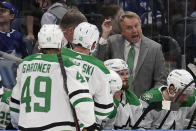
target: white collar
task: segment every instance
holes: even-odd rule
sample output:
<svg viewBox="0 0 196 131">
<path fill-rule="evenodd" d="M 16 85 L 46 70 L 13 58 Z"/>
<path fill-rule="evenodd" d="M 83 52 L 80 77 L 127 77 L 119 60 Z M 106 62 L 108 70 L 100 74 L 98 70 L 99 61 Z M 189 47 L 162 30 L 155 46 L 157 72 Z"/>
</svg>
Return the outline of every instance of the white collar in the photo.
<svg viewBox="0 0 196 131">
<path fill-rule="evenodd" d="M 6 32 L 0 31 L 0 33 L 4 33 L 5 34 L 9 33 L 10 34 L 14 32 L 16 30 L 12 29 L 11 30 L 10 32 Z"/>
<path fill-rule="evenodd" d="M 16 31 L 13 29 L 12 28 L 10 32 L 6 32 L 0 31 L 0 33 L 5 34 L 9 37 L 10 37 L 10 35 L 14 32 Z"/>
<path fill-rule="evenodd" d="M 141 43 L 141 39 L 136 43 L 135 42 L 134 47 L 138 48 L 139 50 Z M 125 42 L 125 46 L 128 47 L 130 46 L 130 41 L 129 43 L 126 39 Z"/>
</svg>

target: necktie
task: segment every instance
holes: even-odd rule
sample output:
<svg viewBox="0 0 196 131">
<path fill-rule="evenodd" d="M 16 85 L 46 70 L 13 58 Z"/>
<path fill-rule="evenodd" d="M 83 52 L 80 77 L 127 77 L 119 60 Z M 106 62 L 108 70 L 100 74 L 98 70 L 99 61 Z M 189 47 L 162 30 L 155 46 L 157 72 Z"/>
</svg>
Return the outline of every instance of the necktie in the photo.
<svg viewBox="0 0 196 131">
<path fill-rule="evenodd" d="M 127 64 L 128 64 L 130 75 L 128 80 L 129 82 L 129 88 L 131 91 L 132 85 L 132 81 L 133 77 L 132 79 L 133 70 L 134 62 L 134 58 L 135 54 L 134 45 L 131 45 L 131 47 L 128 54 Z"/>
<path fill-rule="evenodd" d="M 134 47 L 132 44 L 131 47 L 129 51 L 128 56 L 127 63 L 130 70 L 132 72 L 134 64 L 134 60 L 135 52 Z"/>
</svg>

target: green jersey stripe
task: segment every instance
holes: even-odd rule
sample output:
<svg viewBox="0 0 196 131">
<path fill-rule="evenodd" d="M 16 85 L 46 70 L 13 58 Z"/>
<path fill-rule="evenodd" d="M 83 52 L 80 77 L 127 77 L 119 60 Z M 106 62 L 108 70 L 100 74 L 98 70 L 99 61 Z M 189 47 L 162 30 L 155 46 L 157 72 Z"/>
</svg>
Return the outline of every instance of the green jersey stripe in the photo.
<svg viewBox="0 0 196 131">
<path fill-rule="evenodd" d="M 103 113 L 95 111 L 95 114 L 101 116 L 107 116 L 111 114 L 113 112 Z"/>
<path fill-rule="evenodd" d="M 18 109 L 10 107 L 10 111 L 17 113 L 19 113 L 21 111 Z"/>
<path fill-rule="evenodd" d="M 117 113 L 117 108 L 115 106 L 114 109 L 110 115 L 107 117 L 111 119 L 115 117 Z"/>
<path fill-rule="evenodd" d="M 90 98 L 86 97 L 87 98 L 81 98 L 77 100 L 74 102 L 73 103 L 73 104 L 74 109 L 76 105 L 81 102 L 92 102 L 94 101 Z"/>
</svg>

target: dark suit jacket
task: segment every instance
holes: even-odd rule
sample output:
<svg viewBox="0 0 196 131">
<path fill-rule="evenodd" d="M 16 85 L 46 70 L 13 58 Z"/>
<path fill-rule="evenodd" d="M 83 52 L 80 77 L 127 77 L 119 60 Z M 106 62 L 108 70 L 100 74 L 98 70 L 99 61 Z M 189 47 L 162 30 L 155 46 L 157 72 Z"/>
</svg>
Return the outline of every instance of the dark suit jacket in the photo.
<svg viewBox="0 0 196 131">
<path fill-rule="evenodd" d="M 135 71 L 135 75 L 133 79 L 132 88 L 133 92 L 139 97 L 140 96 L 146 91 L 152 88 L 156 88 L 160 86 L 161 85 L 166 84 L 166 77 L 168 73 L 167 73 L 165 65 L 165 60 L 163 54 L 161 45 L 154 41 L 144 36 L 142 36 L 141 44 L 139 53 L 138 60 Z M 125 60 L 124 56 L 125 38 L 120 34 L 116 34 L 118 35 L 113 35 L 109 37 L 106 45 L 102 45 L 98 44 L 96 48 L 96 51 L 92 55 L 104 61 L 108 59 L 119 58 Z"/>
</svg>

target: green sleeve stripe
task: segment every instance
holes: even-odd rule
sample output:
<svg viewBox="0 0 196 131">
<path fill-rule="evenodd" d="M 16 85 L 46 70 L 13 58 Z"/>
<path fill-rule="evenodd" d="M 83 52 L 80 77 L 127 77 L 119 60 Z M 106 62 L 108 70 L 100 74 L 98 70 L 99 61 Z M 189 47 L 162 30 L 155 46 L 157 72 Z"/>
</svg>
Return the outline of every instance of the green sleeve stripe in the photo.
<svg viewBox="0 0 196 131">
<path fill-rule="evenodd" d="M 110 119 L 111 119 L 115 117 L 117 113 L 117 107 L 114 107 L 114 109 L 108 117 Z"/>
<path fill-rule="evenodd" d="M 117 109 L 120 103 L 116 98 L 112 99 L 114 100 L 114 109 L 108 117 L 110 119 L 114 118 L 115 117 L 117 113 Z"/>
<path fill-rule="evenodd" d="M 74 109 L 76 105 L 81 102 L 92 102 L 94 101 L 90 98 L 86 97 L 87 98 L 81 98 L 77 100 L 74 102 L 73 103 L 73 104 Z"/>
<path fill-rule="evenodd" d="M 113 99 L 115 107 L 117 107 L 117 109 L 120 103 L 116 98 Z"/>
<path fill-rule="evenodd" d="M 95 111 L 95 114 L 101 116 L 108 116 L 113 112 L 103 113 L 99 112 Z"/>
<path fill-rule="evenodd" d="M 20 112 L 19 109 L 14 108 L 10 107 L 10 111 L 18 113 Z"/>
</svg>

